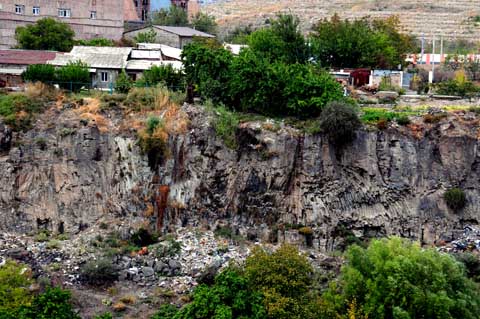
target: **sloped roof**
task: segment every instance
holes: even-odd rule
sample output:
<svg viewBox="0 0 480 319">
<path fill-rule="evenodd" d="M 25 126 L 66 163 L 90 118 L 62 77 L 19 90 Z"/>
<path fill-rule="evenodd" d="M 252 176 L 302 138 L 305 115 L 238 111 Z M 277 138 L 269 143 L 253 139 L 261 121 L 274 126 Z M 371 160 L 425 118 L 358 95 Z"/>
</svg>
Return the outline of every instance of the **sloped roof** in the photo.
<svg viewBox="0 0 480 319">
<path fill-rule="evenodd" d="M 155 50 L 160 51 L 163 55 L 177 60 L 181 60 L 182 49 L 180 49 L 166 45 L 162 44 L 154 43 L 139 43 L 137 44 L 138 50 Z M 133 53 L 137 50 L 133 50 L 135 51 L 132 51 L 132 58 L 134 58 Z"/>
<path fill-rule="evenodd" d="M 23 50 L 7 49 L 5 50 L 0 50 L 0 64 L 28 65 L 37 64 L 43 64 L 47 63 L 47 61 L 55 59 L 58 52 L 52 51 L 28 50 Z M 61 55 L 61 53 L 58 54 Z"/>
<path fill-rule="evenodd" d="M 183 66 L 182 62 L 178 61 L 163 61 L 141 60 L 128 60 L 126 68 L 127 70 L 144 71 L 149 69 L 153 66 L 171 65 L 175 69 L 179 69 L 179 70 L 183 68 Z"/>
<path fill-rule="evenodd" d="M 182 37 L 202 37 L 213 38 L 216 36 L 187 27 L 165 26 L 154 25 L 153 27 L 167 32 L 175 34 Z"/>
<path fill-rule="evenodd" d="M 85 63 L 91 68 L 116 69 L 122 69 L 126 66 L 128 57 L 133 48 L 107 47 L 75 46 L 69 54 L 57 55 L 55 59 L 49 63 L 54 65 L 61 66 L 68 64 L 68 63 L 80 60 Z"/>
</svg>

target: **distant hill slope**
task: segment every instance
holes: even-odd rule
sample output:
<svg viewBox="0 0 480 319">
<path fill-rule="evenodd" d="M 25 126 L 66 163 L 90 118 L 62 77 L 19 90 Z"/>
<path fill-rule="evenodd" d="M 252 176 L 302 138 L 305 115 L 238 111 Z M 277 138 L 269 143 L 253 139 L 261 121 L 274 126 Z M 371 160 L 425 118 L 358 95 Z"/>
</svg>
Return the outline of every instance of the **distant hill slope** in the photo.
<svg viewBox="0 0 480 319">
<path fill-rule="evenodd" d="M 401 0 L 319 0 L 219 0 L 213 4 L 205 5 L 204 10 L 218 19 L 219 24 L 227 29 L 231 29 L 237 25 L 248 25 L 259 26 L 264 24 L 265 20 L 280 11 L 290 11 L 302 18 L 302 27 L 306 31 L 321 18 L 329 17 L 335 13 L 345 18 L 356 18 L 368 16 L 375 17 L 385 17 L 393 14 L 400 17 L 404 31 L 418 35 L 424 34 L 429 37 L 433 34 L 442 35 L 448 39 L 466 39 L 472 41 L 480 41 L 480 22 L 475 22 L 476 17 L 480 16 L 480 0 L 424 0 L 420 2 Z"/>
</svg>

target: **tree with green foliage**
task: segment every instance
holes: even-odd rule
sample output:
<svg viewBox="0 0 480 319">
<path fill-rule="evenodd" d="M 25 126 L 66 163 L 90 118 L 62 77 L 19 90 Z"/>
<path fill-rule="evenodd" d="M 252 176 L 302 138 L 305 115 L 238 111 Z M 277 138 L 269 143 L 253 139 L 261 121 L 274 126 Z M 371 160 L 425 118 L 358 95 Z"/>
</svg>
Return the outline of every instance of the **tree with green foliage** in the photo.
<svg viewBox="0 0 480 319">
<path fill-rule="evenodd" d="M 309 57 L 308 47 L 306 41 L 299 28 L 300 23 L 298 17 L 290 14 L 280 14 L 271 22 L 271 26 L 267 28 L 257 30 L 250 35 L 247 42 L 252 51 L 271 61 L 280 61 L 288 64 L 297 63 L 305 63 Z"/>
<path fill-rule="evenodd" d="M 193 294 L 193 301 L 181 309 L 174 317 L 176 319 L 189 319 L 193 318 L 202 319 L 216 319 L 245 318 L 258 319 L 267 318 L 263 303 L 262 294 L 252 289 L 247 278 L 243 276 L 241 270 L 234 268 L 230 268 L 225 270 L 216 276 L 214 285 L 210 287 L 205 285 L 201 285 L 196 288 Z"/>
<path fill-rule="evenodd" d="M 116 80 L 115 85 L 115 90 L 120 93 L 128 93 L 133 86 L 133 81 L 128 75 L 125 70 L 122 70 L 119 74 Z"/>
<path fill-rule="evenodd" d="M 58 288 L 53 288 L 49 287 L 43 292 L 35 297 L 30 307 L 25 308 L 20 310 L 20 319 L 27 319 L 81 319 L 74 311 L 71 302 L 71 294 L 69 291 Z"/>
<path fill-rule="evenodd" d="M 29 290 L 29 286 L 34 282 L 30 277 L 30 270 L 25 266 L 12 261 L 7 261 L 6 264 L 0 267 L 0 318 L 9 318 L 9 316 L 14 316 L 17 312 L 19 308 L 29 306 L 33 300 L 33 296 Z"/>
<path fill-rule="evenodd" d="M 364 67 L 389 68 L 396 69 L 399 65 L 403 65 L 405 55 L 416 50 L 415 42 L 413 37 L 398 33 L 399 25 L 399 21 L 397 17 L 392 17 L 386 20 L 376 20 L 370 21 L 366 18 L 352 21 L 346 20 L 342 20 L 335 14 L 330 20 L 324 19 L 314 26 L 310 39 L 312 44 L 312 55 L 319 64 L 325 67 L 349 67 L 353 68 Z"/>
<path fill-rule="evenodd" d="M 211 34 L 216 34 L 218 25 L 217 24 L 214 17 L 205 13 L 199 12 L 194 16 L 192 18 L 190 24 L 191 27 L 197 30 Z"/>
<path fill-rule="evenodd" d="M 157 34 L 154 30 L 155 29 L 150 29 L 149 31 L 143 32 L 138 33 L 134 38 L 134 41 L 137 43 L 154 43 L 156 42 Z"/>
<path fill-rule="evenodd" d="M 182 55 L 182 62 L 183 62 L 187 85 L 195 85 L 197 92 L 205 98 L 211 99 L 215 102 L 222 102 L 226 104 L 230 99 L 229 92 L 224 88 L 227 86 L 231 76 L 230 71 L 230 66 L 233 59 L 233 54 L 216 41 L 208 39 L 194 42 L 188 44 L 183 48 Z"/>
<path fill-rule="evenodd" d="M 85 63 L 79 60 L 75 61 L 68 62 L 68 64 L 57 69 L 56 72 L 56 80 L 60 87 L 71 91 L 76 92 L 80 91 L 82 87 L 89 86 L 90 80 L 89 66 Z"/>
<path fill-rule="evenodd" d="M 39 20 L 34 24 L 29 24 L 31 25 L 17 27 L 15 33 L 15 37 L 18 43 L 18 47 L 22 49 L 41 50 L 49 50 L 67 52 L 73 49 L 75 33 L 68 24 L 56 20 L 52 18 L 44 18 Z"/>
<path fill-rule="evenodd" d="M 350 142 L 354 139 L 356 130 L 361 127 L 361 122 L 354 106 L 344 102 L 330 102 L 321 113 L 320 120 L 320 127 L 323 133 L 329 138 L 330 142 L 337 146 L 342 146 Z"/>
<path fill-rule="evenodd" d="M 311 277 L 313 269 L 306 257 L 300 254 L 297 248 L 289 245 L 282 245 L 279 249 L 271 253 L 256 246 L 245 262 L 245 275 L 254 290 L 262 292 L 264 297 L 264 304 L 268 318 L 276 319 L 299 318 L 311 318 L 312 314 L 309 314 L 309 305 L 313 300 L 309 293 L 312 282 Z"/>
<path fill-rule="evenodd" d="M 171 5 L 169 9 L 163 9 L 156 11 L 152 13 L 151 22 L 153 25 L 172 26 L 189 26 L 188 16 L 187 12 L 181 8 L 174 5 Z"/>
<path fill-rule="evenodd" d="M 241 45 L 247 44 L 248 40 L 248 36 L 252 33 L 253 33 L 253 29 L 249 26 L 237 26 L 232 31 L 228 31 L 227 35 L 224 37 L 223 41 L 227 43 L 236 44 L 243 44 Z"/>
<path fill-rule="evenodd" d="M 55 80 L 55 68 L 53 65 L 45 64 L 35 64 L 33 65 L 29 65 L 26 70 L 22 73 L 22 77 L 23 81 L 28 82 L 37 82 L 50 83 Z"/>
<path fill-rule="evenodd" d="M 478 288 L 471 280 L 466 277 L 464 267 L 451 256 L 437 252 L 435 249 L 423 249 L 416 243 L 395 237 L 389 239 L 373 240 L 366 249 L 354 245 L 349 248 L 346 254 L 347 262 L 343 268 L 337 285 L 333 284 L 323 296 L 323 314 L 325 318 L 347 315 L 349 303 L 355 302 L 359 312 L 371 319 L 398 318 L 459 318 L 470 319 L 477 318 L 480 311 L 480 296 Z"/>
<path fill-rule="evenodd" d="M 174 91 L 184 91 L 185 87 L 185 76 L 182 70 L 175 69 L 170 63 L 166 65 L 154 66 L 144 72 L 142 77 L 137 81 L 137 86 L 149 86 L 147 87 L 155 86 L 161 84 L 165 86 Z"/>
</svg>

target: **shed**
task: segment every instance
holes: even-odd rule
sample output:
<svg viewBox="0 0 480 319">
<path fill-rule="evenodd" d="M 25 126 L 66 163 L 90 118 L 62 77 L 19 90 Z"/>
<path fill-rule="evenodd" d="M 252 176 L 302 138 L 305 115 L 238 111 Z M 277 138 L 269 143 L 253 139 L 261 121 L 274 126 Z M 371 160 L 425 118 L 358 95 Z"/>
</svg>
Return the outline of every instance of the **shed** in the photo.
<svg viewBox="0 0 480 319">
<path fill-rule="evenodd" d="M 38 64 L 45 64 L 50 60 L 55 59 L 56 55 L 61 53 L 53 51 L 29 50 L 5 49 L 7 50 L 0 50 L 0 81 L 4 83 L 8 87 L 13 87 L 22 85 L 23 83 L 21 76 L 23 72 L 29 65 Z"/>
<path fill-rule="evenodd" d="M 74 62 L 79 60 L 85 63 L 89 66 L 91 75 L 91 84 L 93 88 L 99 88 L 106 89 L 111 87 L 115 82 L 118 75 L 121 70 L 126 68 L 129 56 L 133 48 L 127 47 L 102 47 L 80 46 L 75 46 L 70 53 L 59 55 L 49 63 L 56 66 L 65 66 L 70 62 Z"/>
<path fill-rule="evenodd" d="M 154 25 L 152 26 L 146 27 L 135 30 L 129 31 L 124 33 L 125 37 L 132 40 L 140 33 L 145 33 L 151 31 L 155 31 L 156 35 L 155 43 L 167 45 L 172 47 L 181 49 L 187 44 L 193 41 L 194 37 L 207 38 L 215 38 L 215 36 L 207 33 L 203 32 L 187 27 L 165 26 Z"/>
</svg>

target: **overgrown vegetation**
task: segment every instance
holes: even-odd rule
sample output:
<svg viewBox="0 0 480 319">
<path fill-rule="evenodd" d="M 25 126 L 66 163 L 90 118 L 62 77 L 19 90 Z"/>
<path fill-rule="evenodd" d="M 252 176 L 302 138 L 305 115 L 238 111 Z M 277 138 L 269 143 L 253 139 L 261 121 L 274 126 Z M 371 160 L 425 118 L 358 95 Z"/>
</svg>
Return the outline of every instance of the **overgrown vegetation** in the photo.
<svg viewBox="0 0 480 319">
<path fill-rule="evenodd" d="M 314 26 L 311 38 L 312 46 L 312 53 L 318 63 L 325 67 L 349 67 L 353 68 L 368 67 L 386 69 L 396 69 L 398 65 L 405 64 L 404 58 L 406 54 L 417 51 L 415 40 L 412 36 L 404 34 L 399 32 L 400 20 L 395 16 L 385 19 L 363 19 L 351 21 L 347 20 L 341 20 L 338 15 L 334 15 L 330 20 L 324 19 Z"/>
<path fill-rule="evenodd" d="M 115 85 L 115 91 L 120 93 L 124 93 L 124 94 L 128 93 L 133 86 L 133 80 L 129 77 L 125 71 L 126 70 L 122 70 L 119 74 L 116 80 Z"/>
<path fill-rule="evenodd" d="M 238 57 L 214 41 L 210 40 L 190 44 L 185 47 L 182 54 L 188 84 L 193 85 L 201 96 L 216 103 L 222 103 L 237 110 L 253 112 L 273 116 L 285 116 L 289 115 L 305 117 L 319 115 L 323 107 L 330 101 L 343 99 L 343 93 L 340 85 L 325 71 L 308 62 L 308 52 L 305 40 L 298 27 L 298 19 L 290 15 L 279 15 L 269 28 L 256 31 L 249 36 L 249 48 L 243 49 Z"/>
<path fill-rule="evenodd" d="M 236 131 L 238 127 L 239 123 L 237 116 L 234 112 L 228 111 L 223 105 L 214 109 L 215 117 L 213 122 L 213 126 L 217 135 L 222 139 L 226 146 L 232 149 L 235 149 L 237 145 L 236 136 Z"/>
<path fill-rule="evenodd" d="M 81 277 L 83 281 L 89 284 L 94 285 L 105 285 L 110 284 L 118 278 L 118 271 L 113 263 L 108 259 L 102 259 L 90 261 L 83 265 L 81 269 Z"/>
<path fill-rule="evenodd" d="M 153 30 L 155 29 L 151 29 L 145 32 L 140 32 L 135 36 L 134 41 L 137 43 L 155 43 L 157 35 L 157 33 Z"/>
<path fill-rule="evenodd" d="M 324 133 L 328 136 L 330 141 L 337 146 L 341 146 L 353 140 L 356 131 L 361 125 L 361 123 L 354 106 L 345 103 L 331 102 L 325 108 L 322 112 L 320 120 L 320 127 Z"/>
<path fill-rule="evenodd" d="M 467 202 L 466 194 L 465 193 L 462 189 L 458 188 L 451 188 L 444 193 L 444 199 L 448 207 L 456 211 L 463 209 L 466 206 Z"/>
<path fill-rule="evenodd" d="M 182 71 L 175 69 L 172 65 L 168 64 L 168 65 L 157 66 L 153 66 L 148 70 L 144 72 L 142 77 L 137 81 L 136 85 L 142 87 L 148 87 L 160 85 L 164 86 L 168 88 L 173 91 L 185 91 L 185 77 Z"/>
<path fill-rule="evenodd" d="M 0 318 L 5 319 L 50 319 L 54 318 L 59 319 L 78 319 L 80 318 L 74 311 L 70 300 L 71 298 L 70 292 L 58 288 L 54 288 L 47 286 L 45 290 L 36 294 L 31 291 L 30 287 L 34 282 L 31 271 L 28 267 L 9 260 L 7 260 L 5 264 L 0 267 Z"/>
<path fill-rule="evenodd" d="M 28 82 L 38 82 L 48 83 L 54 79 L 55 79 L 55 68 L 53 65 L 43 64 L 37 64 L 33 65 L 29 65 L 26 70 L 22 73 L 22 77 L 23 81 Z"/>
<path fill-rule="evenodd" d="M 349 312 L 349 307 L 352 303 L 356 304 L 356 313 L 362 318 L 477 318 L 480 308 L 480 298 L 478 289 L 472 281 L 467 278 L 461 265 L 455 261 L 453 257 L 440 253 L 433 249 L 423 249 L 417 244 L 398 238 L 373 240 L 367 249 L 354 245 L 350 247 L 346 254 L 347 263 L 342 269 L 341 275 L 337 284 L 332 283 L 329 289 L 322 296 L 323 311 L 324 317 L 332 318 L 338 316 L 347 316 Z"/>
</svg>

